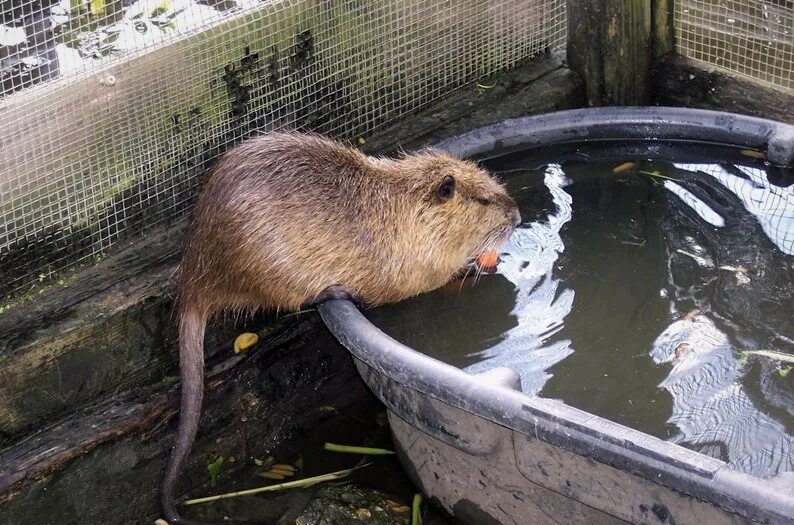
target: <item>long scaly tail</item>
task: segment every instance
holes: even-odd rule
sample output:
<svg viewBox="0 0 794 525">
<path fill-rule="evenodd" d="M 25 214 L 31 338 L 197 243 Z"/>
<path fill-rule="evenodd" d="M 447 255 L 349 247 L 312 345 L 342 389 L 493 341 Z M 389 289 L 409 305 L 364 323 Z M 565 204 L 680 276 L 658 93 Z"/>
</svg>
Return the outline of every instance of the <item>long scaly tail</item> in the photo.
<svg viewBox="0 0 794 525">
<path fill-rule="evenodd" d="M 181 385 L 181 408 L 177 436 L 166 469 L 161 498 L 162 509 L 170 525 L 181 524 L 188 525 L 191 523 L 179 518 L 174 498 L 176 483 L 188 457 L 196 435 L 202 407 L 204 384 L 204 352 L 203 345 L 207 316 L 206 312 L 188 307 L 180 309 L 179 328 L 179 350 Z"/>
</svg>

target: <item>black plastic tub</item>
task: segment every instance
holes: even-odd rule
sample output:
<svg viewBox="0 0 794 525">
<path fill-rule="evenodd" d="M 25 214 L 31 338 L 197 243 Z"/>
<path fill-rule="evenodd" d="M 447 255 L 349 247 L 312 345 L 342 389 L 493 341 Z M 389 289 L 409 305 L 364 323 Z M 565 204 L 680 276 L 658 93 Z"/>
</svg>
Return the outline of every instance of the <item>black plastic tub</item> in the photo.
<svg viewBox="0 0 794 525">
<path fill-rule="evenodd" d="M 466 524 L 673 523 L 679 524 L 794 523 L 794 473 L 786 473 L 765 481 L 728 468 L 726 463 L 555 401 L 522 394 L 517 373 L 504 367 L 475 376 L 408 348 L 376 328 L 348 301 L 333 301 L 319 307 L 327 327 L 354 356 L 360 375 L 387 407 L 396 445 L 405 467 L 425 493 Z M 570 142 L 618 140 L 651 159 L 664 154 L 661 142 L 679 141 L 709 143 L 765 151 L 768 160 L 789 175 L 794 156 L 794 126 L 751 117 L 709 111 L 668 108 L 601 108 L 568 111 L 507 121 L 443 141 L 434 147 L 460 157 L 488 158 L 516 150 Z"/>
</svg>

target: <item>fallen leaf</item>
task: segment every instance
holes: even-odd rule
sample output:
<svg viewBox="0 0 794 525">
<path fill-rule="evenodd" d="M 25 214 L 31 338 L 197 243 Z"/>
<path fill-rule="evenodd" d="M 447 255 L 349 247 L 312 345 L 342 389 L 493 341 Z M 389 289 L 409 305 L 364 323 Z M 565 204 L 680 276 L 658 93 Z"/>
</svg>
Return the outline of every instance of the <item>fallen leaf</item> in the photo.
<svg viewBox="0 0 794 525">
<path fill-rule="evenodd" d="M 210 475 L 210 486 L 214 488 L 217 482 L 217 478 L 224 460 L 223 456 L 219 456 L 211 463 L 207 465 L 207 469 Z"/>
<path fill-rule="evenodd" d="M 636 165 L 634 162 L 625 162 L 614 167 L 612 171 L 613 171 L 613 174 L 618 174 L 626 171 L 632 168 Z"/>
<path fill-rule="evenodd" d="M 766 157 L 765 153 L 761 151 L 746 149 L 744 149 L 740 151 L 742 155 L 748 157 L 758 159 L 765 159 Z"/>
<path fill-rule="evenodd" d="M 235 339 L 233 347 L 234 349 L 234 353 L 238 354 L 245 351 L 257 343 L 259 339 L 258 335 L 254 333 L 242 333 Z"/>
</svg>

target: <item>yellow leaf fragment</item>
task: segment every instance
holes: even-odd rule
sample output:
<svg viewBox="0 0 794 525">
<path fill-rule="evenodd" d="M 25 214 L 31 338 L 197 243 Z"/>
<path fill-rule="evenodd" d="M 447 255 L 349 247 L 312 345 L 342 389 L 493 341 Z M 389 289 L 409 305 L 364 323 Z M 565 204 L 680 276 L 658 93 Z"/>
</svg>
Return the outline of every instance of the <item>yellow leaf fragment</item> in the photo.
<svg viewBox="0 0 794 525">
<path fill-rule="evenodd" d="M 257 343 L 259 338 L 257 334 L 253 333 L 242 333 L 235 339 L 234 344 L 234 353 L 238 354 L 245 351 Z"/>
<path fill-rule="evenodd" d="M 626 171 L 634 167 L 635 166 L 635 162 L 625 162 L 616 166 L 612 170 L 614 174 L 618 174 Z"/>
</svg>

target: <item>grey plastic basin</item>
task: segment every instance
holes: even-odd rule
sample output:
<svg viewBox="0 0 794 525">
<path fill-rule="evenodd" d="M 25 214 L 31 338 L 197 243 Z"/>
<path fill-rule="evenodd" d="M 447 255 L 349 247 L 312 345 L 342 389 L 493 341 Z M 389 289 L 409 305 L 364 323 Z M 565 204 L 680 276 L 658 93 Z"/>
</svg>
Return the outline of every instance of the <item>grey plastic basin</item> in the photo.
<svg viewBox="0 0 794 525">
<path fill-rule="evenodd" d="M 361 376 L 388 409 L 393 435 L 402 462 L 422 491 L 466 524 L 527 524 L 618 523 L 698 525 L 751 523 L 794 524 L 794 473 L 786 473 L 771 480 L 763 480 L 732 470 L 723 462 L 566 405 L 561 402 L 522 394 L 517 373 L 509 369 L 498 369 L 474 376 L 404 346 L 375 327 L 348 301 L 332 301 L 319 307 L 323 320 L 340 342 L 352 353 Z M 601 108 L 568 111 L 507 121 L 440 142 L 434 147 L 460 157 L 501 155 L 513 149 L 569 142 L 624 139 L 647 145 L 647 157 L 654 157 L 654 140 L 715 143 L 764 150 L 769 161 L 789 171 L 794 160 L 794 126 L 728 113 L 672 108 Z"/>
</svg>

